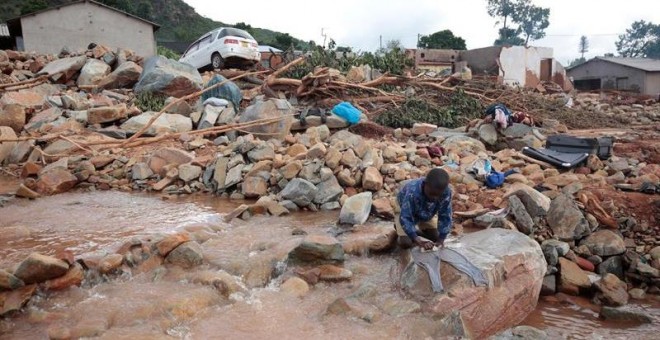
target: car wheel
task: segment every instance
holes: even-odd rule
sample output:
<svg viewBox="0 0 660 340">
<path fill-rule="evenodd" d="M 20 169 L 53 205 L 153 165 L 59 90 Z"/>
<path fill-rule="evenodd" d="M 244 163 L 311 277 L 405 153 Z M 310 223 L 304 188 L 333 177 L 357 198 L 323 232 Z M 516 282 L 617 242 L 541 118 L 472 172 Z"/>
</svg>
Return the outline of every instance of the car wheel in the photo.
<svg viewBox="0 0 660 340">
<path fill-rule="evenodd" d="M 213 69 L 222 69 L 224 66 L 224 60 L 221 56 L 220 54 L 216 53 L 212 55 L 211 62 Z"/>
</svg>

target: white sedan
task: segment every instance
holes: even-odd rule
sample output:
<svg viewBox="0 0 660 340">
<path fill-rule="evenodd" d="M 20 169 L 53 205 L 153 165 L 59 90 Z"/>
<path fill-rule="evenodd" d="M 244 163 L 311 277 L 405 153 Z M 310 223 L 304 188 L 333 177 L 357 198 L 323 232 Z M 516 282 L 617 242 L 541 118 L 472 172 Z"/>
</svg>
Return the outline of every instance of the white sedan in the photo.
<svg viewBox="0 0 660 340">
<path fill-rule="evenodd" d="M 252 65 L 260 61 L 261 56 L 258 50 L 258 43 L 250 34 L 245 31 L 234 28 L 220 28 L 206 34 L 193 43 L 182 56 L 179 61 L 193 66 L 200 69 L 210 66 L 214 69 L 221 69 L 227 64 Z"/>
</svg>

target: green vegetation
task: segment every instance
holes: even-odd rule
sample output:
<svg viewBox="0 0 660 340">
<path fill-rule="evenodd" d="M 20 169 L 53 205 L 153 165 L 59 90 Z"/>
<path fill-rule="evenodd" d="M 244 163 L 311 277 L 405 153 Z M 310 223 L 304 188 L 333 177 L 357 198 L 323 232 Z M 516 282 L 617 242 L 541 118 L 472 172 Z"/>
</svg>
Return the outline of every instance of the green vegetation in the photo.
<svg viewBox="0 0 660 340">
<path fill-rule="evenodd" d="M 173 41 L 192 42 L 205 33 L 220 27 L 233 26 L 226 23 L 218 22 L 200 15 L 190 6 L 182 0 L 96 0 L 104 4 L 159 24 L 161 28 L 156 32 L 157 41 Z M 247 30 L 261 45 L 270 45 L 284 50 L 292 45 L 297 49 L 309 49 L 309 43 L 295 38 L 287 34 L 260 28 L 254 28 L 244 23 L 237 23 L 234 27 Z M 0 5 L 0 22 L 41 9 L 68 3 L 75 0 L 1 0 Z"/>
<path fill-rule="evenodd" d="M 494 18 L 501 20 L 502 26 L 499 30 L 499 36 L 494 45 L 527 45 L 529 41 L 541 39 L 545 36 L 545 30 L 549 25 L 549 21 L 550 9 L 533 5 L 531 0 L 487 0 L 487 10 L 489 15 Z M 517 24 L 517 27 L 513 27 L 512 24 Z"/>
<path fill-rule="evenodd" d="M 460 37 L 454 35 L 451 30 L 445 30 L 437 32 L 430 35 L 420 37 L 419 42 L 417 48 L 435 49 L 447 49 L 462 50 L 466 50 L 466 43 L 464 39 Z"/>
<path fill-rule="evenodd" d="M 346 73 L 353 66 L 369 65 L 374 69 L 384 72 L 397 75 L 402 75 L 406 68 L 413 66 L 413 61 L 405 56 L 405 51 L 397 41 L 390 41 L 387 47 L 374 53 L 370 52 L 356 53 L 347 53 L 338 50 L 324 49 L 319 46 L 314 47 L 310 52 L 305 63 L 293 68 L 287 74 L 288 77 L 299 79 L 312 72 L 317 67 L 328 67 L 336 69 Z"/>
<path fill-rule="evenodd" d="M 169 59 L 178 60 L 179 60 L 180 56 L 179 54 L 174 51 L 163 46 L 157 46 L 157 54 L 165 57 Z"/>
<path fill-rule="evenodd" d="M 652 22 L 645 22 L 644 19 L 633 23 L 629 29 L 627 29 L 625 34 L 619 36 L 619 39 L 616 43 L 617 50 L 620 56 L 625 57 L 640 57 L 660 59 L 660 25 L 653 24 Z"/>
<path fill-rule="evenodd" d="M 157 112 L 161 110 L 165 105 L 166 97 L 156 94 L 149 92 L 143 92 L 136 96 L 135 104 L 140 110 L 144 112 L 149 111 L 153 111 Z"/>
<path fill-rule="evenodd" d="M 440 126 L 453 128 L 463 125 L 472 119 L 480 117 L 484 109 L 481 102 L 467 95 L 460 90 L 443 99 L 448 102 L 446 106 L 437 106 L 432 101 L 415 98 L 411 98 L 397 108 L 392 109 L 381 114 L 376 117 L 375 121 L 380 124 L 394 128 L 411 128 L 414 123 L 421 122 L 434 124 Z"/>
</svg>

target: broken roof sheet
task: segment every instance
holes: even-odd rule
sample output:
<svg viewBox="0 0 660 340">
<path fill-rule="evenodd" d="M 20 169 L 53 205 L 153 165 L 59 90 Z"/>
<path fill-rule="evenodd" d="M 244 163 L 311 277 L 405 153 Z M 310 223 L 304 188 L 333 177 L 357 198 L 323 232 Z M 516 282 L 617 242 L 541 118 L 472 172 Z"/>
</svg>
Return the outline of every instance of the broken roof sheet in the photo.
<svg viewBox="0 0 660 340">
<path fill-rule="evenodd" d="M 642 70 L 649 72 L 660 72 L 660 59 L 640 58 L 612 57 L 595 57 L 598 59 L 618 64 L 625 66 Z"/>
</svg>

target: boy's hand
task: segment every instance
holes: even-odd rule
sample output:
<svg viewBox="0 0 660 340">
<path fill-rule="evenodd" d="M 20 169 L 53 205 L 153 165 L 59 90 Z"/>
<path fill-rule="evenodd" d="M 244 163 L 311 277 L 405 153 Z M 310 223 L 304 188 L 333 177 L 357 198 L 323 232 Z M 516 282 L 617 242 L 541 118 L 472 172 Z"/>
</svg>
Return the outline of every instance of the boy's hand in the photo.
<svg viewBox="0 0 660 340">
<path fill-rule="evenodd" d="M 432 250 L 434 246 L 434 243 L 428 240 L 424 239 L 420 237 L 416 237 L 414 241 L 415 245 L 416 245 L 425 250 Z"/>
</svg>

